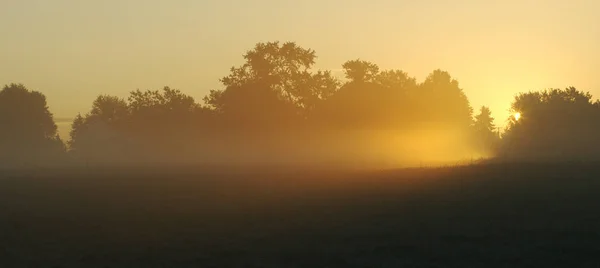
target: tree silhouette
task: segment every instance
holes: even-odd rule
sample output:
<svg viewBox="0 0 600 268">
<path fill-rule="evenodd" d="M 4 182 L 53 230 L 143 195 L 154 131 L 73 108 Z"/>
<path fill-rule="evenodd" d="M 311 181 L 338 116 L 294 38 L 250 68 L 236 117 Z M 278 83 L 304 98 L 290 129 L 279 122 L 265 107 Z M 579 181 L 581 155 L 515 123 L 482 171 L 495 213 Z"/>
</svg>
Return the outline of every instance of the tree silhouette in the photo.
<svg viewBox="0 0 600 268">
<path fill-rule="evenodd" d="M 196 103 L 192 97 L 184 94 L 179 90 L 165 87 L 161 90 L 132 91 L 126 101 L 118 97 L 101 95 L 93 102 L 91 111 L 84 116 L 78 115 L 73 122 L 71 134 L 70 149 L 74 153 L 88 161 L 111 161 L 115 162 L 132 161 L 140 161 L 159 156 L 172 157 L 182 149 L 191 138 L 198 134 L 197 124 L 205 123 L 197 118 L 205 114 L 205 110 Z"/>
<path fill-rule="evenodd" d="M 379 68 L 377 65 L 370 62 L 358 59 L 356 60 L 351 60 L 346 62 L 342 65 L 346 78 L 353 82 L 372 82 L 379 73 Z"/>
<path fill-rule="evenodd" d="M 233 106 L 247 112 L 255 110 L 254 106 L 264 100 L 266 105 L 263 109 L 269 109 L 275 114 L 281 113 L 274 108 L 289 107 L 284 102 L 289 102 L 301 109 L 295 112 L 301 114 L 301 110 L 309 111 L 321 100 L 331 96 L 337 89 L 339 82 L 333 77 L 329 71 L 318 71 L 314 74 L 311 69 L 315 62 L 316 55 L 314 50 L 302 48 L 292 42 L 281 43 L 277 42 L 269 42 L 267 43 L 258 43 L 253 50 L 248 51 L 244 56 L 245 62 L 241 67 L 232 67 L 230 74 L 220 80 L 224 86 L 224 90 L 211 90 L 208 96 L 204 97 L 204 102 L 211 108 L 221 112 L 231 112 Z M 248 97 L 248 101 L 239 101 Z M 273 104 L 276 102 L 283 102 L 279 104 Z M 250 96 L 256 93 L 256 97 Z M 248 107 L 242 108 L 245 104 Z"/>
<path fill-rule="evenodd" d="M 106 95 L 101 95 L 93 102 L 91 111 L 89 117 L 92 117 L 97 120 L 101 120 L 105 122 L 110 123 L 116 124 L 127 119 L 130 114 L 129 112 L 127 103 L 122 99 L 117 97 Z"/>
<path fill-rule="evenodd" d="M 131 119 L 130 126 L 132 131 L 137 132 L 146 137 L 168 137 L 163 135 L 174 134 L 173 127 L 189 128 L 193 120 L 193 115 L 197 109 L 201 108 L 195 101 L 193 97 L 184 94 L 179 90 L 168 87 L 164 87 L 162 91 L 154 90 L 149 90 L 143 91 L 137 90 L 131 92 L 128 98 L 128 105 L 131 115 Z"/>
<path fill-rule="evenodd" d="M 493 133 L 495 130 L 494 119 L 491 115 L 491 111 L 488 107 L 484 106 L 483 105 L 480 109 L 480 113 L 479 114 L 475 116 L 474 128 L 477 132 L 484 133 Z"/>
<path fill-rule="evenodd" d="M 304 116 L 307 116 L 320 103 L 335 94 L 340 87 L 341 83 L 338 79 L 334 77 L 330 71 L 322 71 L 320 70 L 314 73 L 305 72 L 297 76 L 297 78 L 292 83 L 292 87 L 286 90 L 291 93 L 294 98 L 297 105 L 302 111 Z"/>
<path fill-rule="evenodd" d="M 352 60 L 343 64 L 344 71 L 349 80 L 319 108 L 319 116 L 325 118 L 329 125 L 369 128 L 402 129 L 418 128 L 428 124 L 436 124 L 468 130 L 472 123 L 472 109 L 466 96 L 456 81 L 446 72 L 439 70 L 432 72 L 423 83 L 417 84 L 416 79 L 400 70 L 381 70 L 375 63 L 359 60 Z"/>
<path fill-rule="evenodd" d="M 84 116 L 78 115 L 73 121 L 70 134 L 69 149 L 80 158 L 89 161 L 104 161 L 118 157 L 123 155 L 125 133 L 125 129 L 129 123 L 130 112 L 126 102 L 122 99 L 114 96 L 100 95 L 94 101 L 90 112 Z"/>
<path fill-rule="evenodd" d="M 589 159 L 599 157 L 597 138 L 600 133 L 600 129 L 597 123 L 600 118 L 599 101 L 594 101 L 589 93 L 580 91 L 573 87 L 562 89 L 552 89 L 535 92 L 522 93 L 516 96 L 511 106 L 511 113 L 521 113 L 521 118 L 510 117 L 508 128 L 503 138 L 503 153 L 515 157 L 565 159 Z"/>
<path fill-rule="evenodd" d="M 482 106 L 478 115 L 476 115 L 473 127 L 476 137 L 477 145 L 480 152 L 485 153 L 492 153 L 497 145 L 499 137 L 495 130 L 494 119 L 491 114 L 491 110 L 486 106 Z"/>
<path fill-rule="evenodd" d="M 221 79 L 221 81 L 225 87 L 236 86 L 241 86 L 245 84 L 260 81 L 269 85 L 278 85 L 280 89 L 291 86 L 291 82 L 299 74 L 308 71 L 315 62 L 316 55 L 314 50 L 301 48 L 293 42 L 288 42 L 281 44 L 278 42 L 269 42 L 267 43 L 258 43 L 253 50 L 248 51 L 244 56 L 246 63 L 239 67 L 231 67 L 231 74 Z"/>
<path fill-rule="evenodd" d="M 216 111 L 221 114 L 222 121 L 229 127 L 254 128 L 263 128 L 280 127 L 298 118 L 298 107 L 286 99 L 280 94 L 262 83 L 258 82 L 257 83 L 247 84 L 237 87 L 230 87 L 219 94 L 219 104 Z"/>
<path fill-rule="evenodd" d="M 407 93 L 415 90 L 417 86 L 416 78 L 410 77 L 407 73 L 400 70 L 386 70 L 379 73 L 375 78 L 375 82 L 387 88 L 394 89 L 407 92 Z"/>
<path fill-rule="evenodd" d="M 159 90 L 134 90 L 125 99 L 101 94 L 95 99 L 88 113 L 76 117 L 73 121 L 69 149 L 77 158 L 92 161 L 122 161 L 126 159 L 151 160 L 155 156 L 172 160 L 188 158 L 194 153 L 201 154 L 207 159 L 244 152 L 250 157 L 260 155 L 273 160 L 279 154 L 291 155 L 296 151 L 336 152 L 341 147 L 345 153 L 359 155 L 369 150 L 396 150 L 385 147 L 391 144 L 417 144 L 428 147 L 435 152 L 440 151 L 476 150 L 485 155 L 493 155 L 497 152 L 505 156 L 569 158 L 600 157 L 600 145 L 596 140 L 600 133 L 600 102 L 592 100 L 591 95 L 573 87 L 518 94 L 511 106 L 511 112 L 522 117 L 511 116 L 501 142 L 489 107 L 482 106 L 474 117 L 469 101 L 456 79 L 446 71 L 434 70 L 421 83 L 401 70 L 381 70 L 377 64 L 359 59 L 346 61 L 342 65 L 346 78 L 342 83 L 330 71 L 312 70 L 316 60 L 316 51 L 301 47 L 292 42 L 269 42 L 257 44 L 243 55 L 245 62 L 238 67 L 232 67 L 229 74 L 221 79 L 222 89 L 209 91 L 202 105 L 179 90 L 165 87 Z M 15 162 L 30 162 L 49 151 L 58 152 L 66 150 L 56 132 L 56 126 L 48 109 L 44 95 L 18 84 L 10 84 L 0 91 L 0 122 L 4 129 L 0 134 L 1 158 Z"/>
<path fill-rule="evenodd" d="M 60 138 L 57 134 L 57 127 L 54 122 L 52 113 L 50 113 L 46 102 L 46 97 L 40 92 L 28 90 L 23 84 L 11 84 L 5 86 L 0 92 L 0 124 L 2 127 L 0 134 L 0 157 L 3 164 L 39 164 L 53 159 L 64 150 L 64 146 Z"/>
<path fill-rule="evenodd" d="M 192 111 L 198 107 L 193 98 L 190 96 L 183 94 L 179 89 L 172 89 L 167 86 L 160 91 L 156 90 L 152 91 L 151 90 L 143 91 L 137 90 L 131 92 L 128 98 L 128 103 L 132 113 L 143 113 L 148 111 L 174 113 L 184 113 Z"/>
<path fill-rule="evenodd" d="M 424 120 L 429 121 L 453 125 L 464 128 L 470 126 L 472 122 L 472 109 L 466 96 L 460 87 L 458 81 L 452 78 L 449 73 L 438 69 L 433 71 L 430 75 L 428 75 L 424 82 L 419 85 L 419 94 L 418 103 L 420 107 L 427 107 L 421 111 L 420 115 L 425 117 Z"/>
<path fill-rule="evenodd" d="M 385 93 L 385 88 L 375 83 L 369 82 L 349 82 L 344 85 L 332 96 L 322 104 L 314 115 L 314 120 L 321 121 L 327 126 L 346 129 L 362 129 L 385 125 L 384 121 L 394 114 L 387 103 L 394 102 L 395 98 L 386 98 Z"/>
<path fill-rule="evenodd" d="M 406 104 L 408 100 L 406 95 L 411 79 L 402 75 L 406 74 L 401 71 L 386 71 L 379 74 L 379 67 L 375 64 L 363 61 L 348 61 L 343 66 L 345 71 L 351 79 L 345 83 L 342 87 L 320 105 L 318 112 L 314 119 L 324 121 L 326 125 L 345 128 L 361 129 L 376 128 L 397 128 L 403 121 L 408 113 Z M 364 72 L 367 68 L 372 70 Z M 361 67 L 362 71 L 356 70 Z"/>
</svg>

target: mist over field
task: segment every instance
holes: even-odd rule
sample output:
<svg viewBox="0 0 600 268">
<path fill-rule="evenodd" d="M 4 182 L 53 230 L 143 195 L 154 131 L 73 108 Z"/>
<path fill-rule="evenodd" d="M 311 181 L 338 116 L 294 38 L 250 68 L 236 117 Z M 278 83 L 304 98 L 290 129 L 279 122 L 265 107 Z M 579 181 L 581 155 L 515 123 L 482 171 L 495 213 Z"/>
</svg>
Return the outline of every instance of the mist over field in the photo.
<svg viewBox="0 0 600 268">
<path fill-rule="evenodd" d="M 0 192 L 0 268 L 45 267 L 471 267 L 600 267 L 600 106 L 598 81 L 600 1 L 499 1 L 341 1 L 183 1 L 27 1 L 5 0 L 0 1 Z"/>
<path fill-rule="evenodd" d="M 575 88 L 541 90 L 518 94 L 513 102 L 508 126 L 500 131 L 488 107 L 472 108 L 466 95 L 447 71 L 435 70 L 421 83 L 400 70 L 380 71 L 375 64 L 357 59 L 343 63 L 348 81 L 338 81 L 327 72 L 298 71 L 310 63 L 314 52 L 292 43 L 259 43 L 245 57 L 249 61 L 221 80 L 225 89 L 210 91 L 201 104 L 177 89 L 133 90 L 127 99 L 106 95 L 97 96 L 87 113 L 78 115 L 69 125 L 50 114 L 44 94 L 20 84 L 7 84 L 0 92 L 0 122 L 5 127 L 0 134 L 0 264 L 4 267 L 497 267 L 597 267 L 600 250 L 596 245 L 600 222 L 599 197 L 600 102 Z"/>
</svg>

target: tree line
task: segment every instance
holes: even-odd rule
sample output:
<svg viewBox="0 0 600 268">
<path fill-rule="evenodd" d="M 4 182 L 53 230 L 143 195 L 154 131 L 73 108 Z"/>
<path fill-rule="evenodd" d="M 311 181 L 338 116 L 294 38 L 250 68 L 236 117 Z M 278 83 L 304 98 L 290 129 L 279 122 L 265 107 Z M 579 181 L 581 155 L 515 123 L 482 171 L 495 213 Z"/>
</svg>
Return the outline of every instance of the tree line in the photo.
<svg viewBox="0 0 600 268">
<path fill-rule="evenodd" d="M 4 165 L 35 165 L 59 162 L 95 163 L 206 162 L 253 160 L 268 162 L 284 161 L 332 161 L 336 159 L 375 159 L 385 151 L 398 151 L 398 156 L 414 154 L 426 145 L 437 151 L 467 150 L 471 155 L 516 158 L 592 157 L 598 151 L 596 137 L 600 137 L 600 103 L 590 95 L 573 88 L 547 90 L 518 94 L 512 104 L 511 110 L 522 115 L 518 120 L 512 116 L 502 136 L 496 128 L 490 109 L 484 106 L 474 111 L 458 82 L 446 71 L 434 70 L 421 83 L 401 70 L 381 70 L 376 64 L 359 59 L 347 61 L 342 66 L 346 79 L 337 79 L 331 71 L 313 69 L 317 57 L 314 50 L 303 48 L 292 42 L 268 42 L 258 44 L 244 54 L 245 64 L 230 69 L 230 73 L 221 79 L 222 88 L 209 91 L 201 103 L 177 89 L 166 87 L 159 90 L 132 91 L 127 98 L 105 95 L 97 96 L 87 113 L 78 115 L 73 121 L 70 136 L 66 141 L 59 136 L 44 95 L 21 84 L 9 84 L 0 91 L 0 158 Z"/>
</svg>

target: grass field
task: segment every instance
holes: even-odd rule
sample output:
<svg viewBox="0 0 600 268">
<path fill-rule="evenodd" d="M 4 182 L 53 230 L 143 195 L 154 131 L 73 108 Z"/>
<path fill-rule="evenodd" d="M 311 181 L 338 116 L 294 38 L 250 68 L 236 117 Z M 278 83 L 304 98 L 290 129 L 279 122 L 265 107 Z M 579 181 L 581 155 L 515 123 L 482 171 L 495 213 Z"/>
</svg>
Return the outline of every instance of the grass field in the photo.
<svg viewBox="0 0 600 268">
<path fill-rule="evenodd" d="M 535 164 L 493 164 L 431 169 L 409 169 L 378 171 L 342 171 L 338 170 L 197 168 L 92 169 L 5 171 L 0 180 L 0 267 L 600 267 L 600 167 L 595 163 L 539 163 Z"/>
</svg>

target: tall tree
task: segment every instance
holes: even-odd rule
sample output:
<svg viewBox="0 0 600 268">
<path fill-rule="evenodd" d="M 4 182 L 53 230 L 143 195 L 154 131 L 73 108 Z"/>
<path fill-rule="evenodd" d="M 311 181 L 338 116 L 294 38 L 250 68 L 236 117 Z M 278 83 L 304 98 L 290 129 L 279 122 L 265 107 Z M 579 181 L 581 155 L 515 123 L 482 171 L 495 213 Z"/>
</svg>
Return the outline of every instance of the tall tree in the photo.
<svg viewBox="0 0 600 268">
<path fill-rule="evenodd" d="M 379 68 L 377 65 L 367 61 L 357 59 L 355 60 L 351 60 L 346 62 L 342 65 L 346 78 L 353 82 L 373 82 L 379 73 Z"/>
<path fill-rule="evenodd" d="M 147 136 L 159 136 L 164 135 L 174 127 L 182 127 L 189 128 L 193 120 L 193 116 L 196 111 L 201 108 L 195 101 L 194 98 L 183 93 L 179 90 L 167 86 L 160 90 L 150 90 L 142 91 L 138 90 L 130 92 L 128 99 L 128 105 L 131 115 L 131 127 Z"/>
<path fill-rule="evenodd" d="M 405 72 L 401 70 L 386 70 L 381 72 L 374 78 L 375 82 L 387 88 L 393 89 L 401 91 L 410 91 L 414 90 L 417 86 L 416 78 L 410 76 Z"/>
<path fill-rule="evenodd" d="M 492 133 L 496 130 L 495 129 L 494 119 L 491 114 L 491 110 L 487 107 L 486 106 L 482 106 L 478 115 L 475 116 L 474 128 L 477 132 L 486 133 Z"/>
<path fill-rule="evenodd" d="M 235 105 L 227 102 L 237 98 L 230 95 L 237 94 L 253 94 L 255 88 L 257 94 L 266 94 L 258 91 L 272 90 L 279 100 L 292 103 L 304 110 L 311 110 L 318 101 L 326 98 L 336 91 L 340 83 L 327 71 L 312 72 L 311 68 L 315 64 L 316 54 L 314 50 L 302 48 L 292 41 L 281 44 L 277 42 L 269 42 L 267 43 L 259 43 L 244 55 L 245 63 L 239 67 L 232 67 L 229 75 L 220 79 L 225 89 L 219 90 L 211 90 L 208 96 L 204 98 L 206 104 L 217 111 L 226 110 L 226 106 Z M 241 107 L 244 103 L 234 104 Z"/>
<path fill-rule="evenodd" d="M 275 86 L 284 91 L 290 85 L 297 75 L 307 71 L 315 64 L 316 54 L 314 50 L 301 48 L 295 42 L 288 42 L 281 44 L 277 42 L 257 43 L 255 48 L 249 51 L 244 55 L 245 63 L 239 67 L 231 67 L 231 74 L 221 79 L 221 81 L 225 87 L 240 86 L 259 81 L 268 85 Z"/>
<path fill-rule="evenodd" d="M 400 128 L 414 112 L 409 96 L 416 88 L 416 79 L 410 77 L 404 72 L 400 70 L 388 70 L 381 72 L 376 64 L 360 60 L 351 60 L 342 65 L 348 81 L 326 101 L 320 106 L 318 115 L 331 126 L 335 125 L 354 128 Z"/>
<path fill-rule="evenodd" d="M 430 121 L 442 123 L 447 123 L 465 128 L 472 124 L 472 114 L 473 110 L 466 96 L 460 87 L 458 81 L 452 78 L 449 73 L 438 69 L 433 71 L 419 86 L 419 95 L 418 102 L 422 109 L 418 116 L 423 117 L 426 121 Z"/>
<path fill-rule="evenodd" d="M 11 84 L 5 86 L 0 92 L 0 124 L 3 128 L 0 132 L 0 156 L 3 162 L 34 163 L 38 163 L 50 155 L 59 153 L 65 147 L 57 134 L 57 127 L 53 119 L 53 115 L 49 110 L 47 105 L 46 98 L 43 94 L 37 91 L 31 91 L 21 84 Z"/>
<path fill-rule="evenodd" d="M 81 158 L 92 159 L 96 161 L 114 158 L 123 153 L 124 146 L 123 141 L 125 137 L 126 128 L 130 122 L 130 113 L 126 102 L 122 98 L 106 95 L 100 95 L 93 101 L 91 111 L 84 116 L 78 114 L 73 121 L 70 134 L 69 147 L 70 151 Z"/>
<path fill-rule="evenodd" d="M 127 103 L 122 99 L 114 96 L 104 95 L 100 95 L 93 103 L 89 116 L 95 119 L 104 121 L 108 123 L 116 123 L 125 120 L 130 115 Z"/>
<path fill-rule="evenodd" d="M 342 83 L 332 75 L 331 71 L 320 71 L 313 73 L 306 72 L 298 76 L 292 83 L 292 85 L 288 90 L 295 100 L 296 105 L 303 111 L 306 117 L 320 102 L 327 99 L 336 93 Z"/>
<path fill-rule="evenodd" d="M 563 89 L 550 89 L 542 91 L 523 93 L 516 96 L 511 106 L 511 113 L 520 113 L 520 119 L 513 116 L 509 120 L 509 125 L 503 139 L 503 152 L 512 156 L 528 157 L 575 158 L 600 158 L 600 144 L 596 141 L 600 133 L 600 128 L 597 123 L 600 119 L 600 106 L 598 101 L 593 101 L 590 93 L 580 91 L 573 87 Z"/>
<path fill-rule="evenodd" d="M 499 141 L 499 135 L 495 132 L 495 128 L 494 119 L 492 116 L 491 111 L 488 107 L 482 106 L 478 115 L 475 116 L 475 120 L 473 126 L 475 137 L 474 142 L 475 140 L 477 148 L 481 153 L 488 154 L 493 153 L 496 149 L 497 144 Z"/>
<path fill-rule="evenodd" d="M 46 97 L 41 93 L 37 91 L 31 91 L 21 84 L 11 84 L 5 86 L 0 92 L 0 123 L 3 127 L 2 135 L 5 137 L 13 136 L 11 138 L 34 141 L 37 141 L 56 137 L 57 127 L 53 120 L 53 115 L 49 111 L 46 101 Z"/>
<path fill-rule="evenodd" d="M 130 92 L 130 96 L 128 98 L 128 104 L 132 113 L 143 113 L 151 110 L 153 111 L 160 112 L 183 113 L 192 111 L 199 107 L 195 102 L 194 98 L 183 93 L 177 89 L 173 89 L 165 85 L 161 91 L 157 90 L 149 90 L 143 91 L 137 90 Z"/>
<path fill-rule="evenodd" d="M 71 134 L 70 149 L 81 157 L 94 161 L 110 161 L 114 162 L 147 160 L 151 159 L 173 157 L 194 140 L 202 123 L 198 118 L 203 116 L 203 108 L 195 102 L 193 98 L 176 89 L 165 87 L 161 90 L 131 91 L 126 101 L 118 97 L 101 95 L 93 102 L 91 111 L 84 116 L 78 115 L 73 122 Z"/>
</svg>

